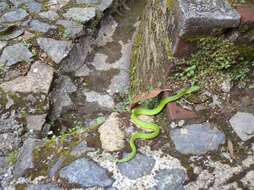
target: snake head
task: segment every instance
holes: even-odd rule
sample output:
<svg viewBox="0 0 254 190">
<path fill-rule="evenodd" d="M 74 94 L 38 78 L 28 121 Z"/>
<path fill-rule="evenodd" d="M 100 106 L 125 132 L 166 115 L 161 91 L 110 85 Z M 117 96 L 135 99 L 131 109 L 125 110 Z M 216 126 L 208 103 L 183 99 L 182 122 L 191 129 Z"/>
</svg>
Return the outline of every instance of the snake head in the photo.
<svg viewBox="0 0 254 190">
<path fill-rule="evenodd" d="M 198 91 L 199 89 L 200 91 L 200 87 L 196 85 L 191 86 L 190 88 L 186 89 L 185 94 L 190 94 Z"/>
</svg>

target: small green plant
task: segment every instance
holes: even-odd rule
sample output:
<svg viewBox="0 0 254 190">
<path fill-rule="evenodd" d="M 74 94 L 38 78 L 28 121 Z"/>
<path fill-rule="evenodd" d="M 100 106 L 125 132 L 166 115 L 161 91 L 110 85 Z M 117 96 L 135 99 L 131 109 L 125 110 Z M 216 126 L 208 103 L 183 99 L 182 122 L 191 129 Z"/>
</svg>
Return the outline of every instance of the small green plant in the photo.
<svg viewBox="0 0 254 190">
<path fill-rule="evenodd" d="M 192 55 L 189 59 L 184 59 L 179 62 L 176 69 L 175 73 L 171 79 L 176 80 L 188 81 L 192 83 L 196 83 L 202 87 L 210 86 L 218 86 L 224 79 L 224 75 L 229 75 L 233 81 L 245 79 L 250 71 L 251 64 L 250 64 L 253 60 L 254 56 L 247 56 L 241 52 L 241 49 L 236 46 L 232 43 L 227 40 L 219 38 L 214 37 L 210 38 L 205 38 L 197 40 L 198 48 L 197 52 Z"/>
<path fill-rule="evenodd" d="M 5 65 L 0 63 L 0 78 L 6 71 L 6 66 Z"/>
<path fill-rule="evenodd" d="M 63 38 L 66 39 L 70 39 L 71 38 L 71 34 L 69 30 L 65 29 L 63 33 Z"/>
<path fill-rule="evenodd" d="M 16 163 L 19 151 L 18 153 L 18 151 L 14 151 L 10 153 L 9 153 L 7 157 L 7 162 L 9 166 L 12 166 Z"/>
<path fill-rule="evenodd" d="M 102 116 L 98 117 L 96 119 L 96 124 L 94 124 L 98 126 L 102 124 L 106 121 L 106 118 Z"/>
<path fill-rule="evenodd" d="M 184 70 L 184 71 L 180 73 L 176 73 L 175 76 L 175 78 L 185 80 L 183 79 L 191 78 L 195 76 L 195 74 L 197 67 L 196 65 L 192 65 L 188 67 Z"/>
<path fill-rule="evenodd" d="M 32 45 L 30 42 L 23 40 L 22 41 L 23 45 L 29 49 L 33 46 Z"/>
<path fill-rule="evenodd" d="M 23 119 L 27 118 L 29 113 L 28 112 L 26 108 L 24 107 L 22 107 L 20 111 L 21 117 L 21 118 L 25 118 Z"/>
</svg>

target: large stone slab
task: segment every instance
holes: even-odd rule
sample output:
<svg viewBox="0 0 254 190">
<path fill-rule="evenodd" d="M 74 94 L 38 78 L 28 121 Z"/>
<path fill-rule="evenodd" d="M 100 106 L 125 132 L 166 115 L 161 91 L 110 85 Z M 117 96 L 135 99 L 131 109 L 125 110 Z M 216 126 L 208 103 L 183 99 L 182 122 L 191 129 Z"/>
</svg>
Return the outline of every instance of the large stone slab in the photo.
<svg viewBox="0 0 254 190">
<path fill-rule="evenodd" d="M 197 37 L 201 35 L 210 35 L 211 33 L 220 31 L 224 29 L 237 27 L 240 23 L 240 16 L 238 12 L 230 6 L 230 5 L 227 1 L 223 0 L 177 0 L 175 9 L 176 13 L 176 22 L 178 27 L 177 29 L 180 37 L 184 38 L 188 38 Z"/>
<path fill-rule="evenodd" d="M 70 183 L 80 184 L 79 185 L 84 188 L 100 186 L 101 187 L 108 187 L 112 185 L 113 181 L 107 174 L 107 170 L 98 165 L 96 162 L 90 160 L 84 159 L 80 159 L 73 162 L 69 165 L 63 168 L 60 172 L 60 177 L 67 179 Z"/>
<path fill-rule="evenodd" d="M 175 129 L 171 132 L 170 136 L 174 143 L 177 151 L 181 152 L 183 154 L 188 154 L 201 155 L 207 153 L 207 152 L 217 150 L 219 145 L 224 143 L 225 139 L 225 135 L 221 132 L 215 129 L 210 128 L 210 124 L 208 123 L 205 123 L 201 124 L 195 124 L 186 126 L 183 128 L 179 129 Z"/>
<path fill-rule="evenodd" d="M 15 22 L 24 20 L 28 15 L 28 14 L 25 10 L 21 9 L 16 9 L 16 10 L 9 12 L 3 15 L 1 19 L 4 22 Z"/>
<path fill-rule="evenodd" d="M 254 115 L 250 113 L 240 112 L 239 112 L 235 114 L 229 121 L 233 129 L 240 138 L 241 140 L 245 141 L 251 139 L 253 136 L 254 138 Z"/>
<path fill-rule="evenodd" d="M 83 23 L 85 23 L 89 21 L 95 17 L 96 15 L 96 9 L 91 7 L 87 7 L 89 8 L 70 8 L 64 15 L 65 18 L 70 19 L 77 22 L 85 24 Z"/>
<path fill-rule="evenodd" d="M 43 93 L 47 94 L 49 90 L 53 77 L 54 69 L 50 66 L 45 63 L 41 63 L 39 60 L 38 62 L 34 63 L 31 68 L 27 76 L 22 76 L 10 81 L 0 84 L 0 86 L 4 91 L 9 92 L 33 93 Z"/>
<path fill-rule="evenodd" d="M 37 42 L 41 49 L 45 51 L 52 59 L 55 63 L 60 63 L 69 53 L 72 48 L 73 45 L 72 45 L 71 41 L 64 41 L 56 40 L 49 38 L 39 38 L 38 37 Z"/>
<path fill-rule="evenodd" d="M 32 54 L 26 46 L 22 43 L 18 43 L 11 46 L 6 47 L 3 51 L 2 55 L 0 59 L 0 63 L 4 64 L 8 66 L 11 66 L 17 64 L 15 63 L 24 62 L 31 62 L 33 54 L 32 56 Z"/>
<path fill-rule="evenodd" d="M 38 20 L 31 20 L 33 21 L 29 22 L 29 26 L 30 30 L 37 32 L 40 32 L 45 33 L 52 29 L 57 29 L 57 27 L 56 26 L 45 23 Z"/>
</svg>

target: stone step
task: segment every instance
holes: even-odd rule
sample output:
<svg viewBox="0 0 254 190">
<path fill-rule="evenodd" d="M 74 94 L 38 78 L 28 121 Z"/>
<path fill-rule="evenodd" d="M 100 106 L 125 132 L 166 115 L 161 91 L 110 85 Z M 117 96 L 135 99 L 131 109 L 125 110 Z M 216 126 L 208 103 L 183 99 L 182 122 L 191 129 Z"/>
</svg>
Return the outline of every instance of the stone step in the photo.
<svg viewBox="0 0 254 190">
<path fill-rule="evenodd" d="M 232 6 L 228 1 L 224 0 L 177 0 L 174 4 L 173 8 L 171 8 L 171 17 L 173 21 L 173 28 L 171 33 L 171 37 L 173 42 L 173 50 L 174 56 L 178 57 L 185 57 L 191 54 L 194 49 L 194 45 L 193 41 L 204 37 L 217 36 L 232 32 L 233 37 L 232 37 L 234 41 L 240 41 L 241 39 L 239 36 L 246 36 L 246 31 L 243 35 L 242 30 L 243 26 L 253 27 L 254 15 L 254 6 L 250 6 L 249 4 L 241 4 Z M 251 41 L 253 35 L 247 35 L 248 40 L 247 41 L 245 37 L 245 42 L 248 41 Z"/>
<path fill-rule="evenodd" d="M 175 6 L 175 17 L 177 24 L 177 29 L 178 35 L 182 38 L 187 39 L 191 39 L 196 37 L 205 36 L 211 35 L 211 33 L 217 33 L 229 28 L 234 28 L 240 25 L 240 14 L 233 8 L 230 5 L 227 1 L 223 0 L 191 0 L 193 1 L 185 0 L 177 0 Z"/>
</svg>

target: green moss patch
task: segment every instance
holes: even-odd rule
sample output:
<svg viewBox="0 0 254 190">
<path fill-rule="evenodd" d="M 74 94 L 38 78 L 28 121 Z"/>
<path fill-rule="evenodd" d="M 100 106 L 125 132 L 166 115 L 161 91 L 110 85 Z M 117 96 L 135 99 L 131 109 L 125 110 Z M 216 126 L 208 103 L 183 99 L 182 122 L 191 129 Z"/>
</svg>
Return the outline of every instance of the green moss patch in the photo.
<svg viewBox="0 0 254 190">
<path fill-rule="evenodd" d="M 226 77 L 229 77 L 231 81 L 236 81 L 243 80 L 247 78 L 253 66 L 254 55 L 253 54 L 253 49 L 243 46 L 237 46 L 227 40 L 220 38 L 213 37 L 211 38 L 204 38 L 197 40 L 198 48 L 197 52 L 193 54 L 190 58 L 179 61 L 174 74 L 170 76 L 170 80 L 178 80 L 189 83 L 195 83 L 199 85 L 203 88 L 210 89 L 218 89 L 219 85 L 224 81 Z"/>
</svg>

